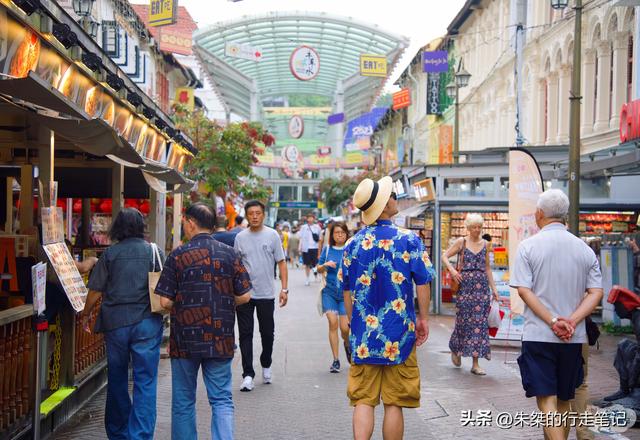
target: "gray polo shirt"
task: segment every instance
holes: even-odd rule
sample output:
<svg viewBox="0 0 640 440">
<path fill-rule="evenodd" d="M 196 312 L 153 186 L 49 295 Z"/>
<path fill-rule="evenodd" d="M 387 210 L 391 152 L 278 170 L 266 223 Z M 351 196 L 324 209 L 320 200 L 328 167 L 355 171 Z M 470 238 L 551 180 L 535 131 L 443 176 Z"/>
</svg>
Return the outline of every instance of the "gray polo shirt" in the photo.
<svg viewBox="0 0 640 440">
<path fill-rule="evenodd" d="M 519 245 L 510 281 L 511 288 L 524 287 L 530 288 L 547 309 L 556 317 L 568 317 L 576 310 L 583 299 L 588 288 L 602 288 L 602 280 L 598 260 L 592 249 L 579 238 L 570 233 L 561 223 L 553 223 L 546 226 L 537 234 L 525 240 Z M 535 315 L 533 311 L 525 305 L 524 314 L 525 320 L 523 341 L 531 341 L 561 343 L 562 342 L 545 322 Z M 578 326 L 570 342 L 575 343 L 583 343 L 587 342 L 584 320 Z"/>
<path fill-rule="evenodd" d="M 259 232 L 253 232 L 249 229 L 245 229 L 236 236 L 234 247 L 241 255 L 243 264 L 249 273 L 253 287 L 251 294 L 252 299 L 275 299 L 274 268 L 275 264 L 285 259 L 282 243 L 278 233 L 273 229 L 264 226 Z"/>
</svg>

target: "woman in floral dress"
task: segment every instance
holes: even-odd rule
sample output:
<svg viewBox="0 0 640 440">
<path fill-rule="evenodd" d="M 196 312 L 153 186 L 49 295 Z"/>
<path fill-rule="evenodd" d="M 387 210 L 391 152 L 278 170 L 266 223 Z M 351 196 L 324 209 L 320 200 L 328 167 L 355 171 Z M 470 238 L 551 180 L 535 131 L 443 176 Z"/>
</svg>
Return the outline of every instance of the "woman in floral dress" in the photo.
<svg viewBox="0 0 640 440">
<path fill-rule="evenodd" d="M 462 357 L 473 357 L 473 362 L 471 373 L 478 375 L 486 375 L 484 371 L 479 365 L 479 358 L 490 359 L 490 351 L 488 327 L 488 318 L 491 302 L 491 291 L 495 299 L 499 300 L 488 257 L 488 243 L 481 238 L 482 229 L 484 220 L 479 214 L 468 214 L 465 220 L 465 225 L 468 231 L 468 235 L 455 241 L 451 247 L 443 254 L 443 260 L 453 278 L 459 281 L 460 285 L 456 301 L 456 318 L 455 327 L 449 343 L 453 365 L 460 367 Z M 463 253 L 463 266 L 460 273 L 450 262 L 449 258 Z"/>
</svg>

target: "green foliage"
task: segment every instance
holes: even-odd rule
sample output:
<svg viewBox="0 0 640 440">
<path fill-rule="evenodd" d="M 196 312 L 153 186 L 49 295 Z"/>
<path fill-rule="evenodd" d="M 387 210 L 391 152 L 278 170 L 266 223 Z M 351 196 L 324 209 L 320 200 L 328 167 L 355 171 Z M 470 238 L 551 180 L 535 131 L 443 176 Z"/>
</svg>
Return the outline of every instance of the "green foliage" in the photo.
<svg viewBox="0 0 640 440">
<path fill-rule="evenodd" d="M 297 94 L 292 94 L 288 96 L 289 106 L 294 107 L 326 107 L 331 106 L 331 98 L 326 96 L 319 95 Z"/>
<path fill-rule="evenodd" d="M 333 214 L 339 214 L 336 209 L 343 203 L 351 199 L 359 183 L 366 178 L 377 180 L 381 177 L 376 171 L 366 171 L 357 176 L 351 177 L 345 175 L 340 178 L 325 178 L 320 184 L 320 190 L 322 195 L 322 199 L 326 205 L 329 212 Z"/>
<path fill-rule="evenodd" d="M 633 334 L 633 327 L 629 325 L 627 326 L 618 326 L 611 322 L 607 322 L 602 324 L 602 328 L 606 333 L 617 336 L 627 334 Z"/>
<path fill-rule="evenodd" d="M 204 184 L 209 192 L 216 193 L 221 191 L 242 194 L 245 199 L 267 200 L 270 195 L 270 188 L 265 185 L 262 179 L 253 173 L 252 167 L 257 160 L 256 156 L 264 147 L 272 144 L 276 140 L 258 123 L 234 123 L 223 127 L 205 117 L 201 111 L 190 112 L 183 108 L 178 107 L 174 116 L 178 128 L 191 138 L 198 149 L 198 154 L 190 164 L 189 170 L 193 178 Z"/>
</svg>

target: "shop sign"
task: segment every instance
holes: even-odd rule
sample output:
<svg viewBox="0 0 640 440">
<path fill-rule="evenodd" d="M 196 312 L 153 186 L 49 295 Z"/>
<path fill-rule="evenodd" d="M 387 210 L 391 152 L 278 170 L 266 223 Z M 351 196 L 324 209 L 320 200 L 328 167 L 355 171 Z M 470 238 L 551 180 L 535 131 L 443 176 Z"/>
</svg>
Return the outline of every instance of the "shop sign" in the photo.
<svg viewBox="0 0 640 440">
<path fill-rule="evenodd" d="M 50 262 L 53 267 L 60 282 L 73 308 L 77 312 L 81 312 L 84 308 L 86 297 L 88 292 L 85 283 L 76 266 L 73 258 L 67 246 L 63 241 L 42 246 Z"/>
<path fill-rule="evenodd" d="M 177 87 L 175 90 L 175 102 L 186 107 L 190 111 L 194 111 L 195 101 L 194 92 L 194 88 L 184 87 Z"/>
<path fill-rule="evenodd" d="M 328 125 L 333 125 L 344 122 L 345 118 L 345 114 L 343 113 L 337 113 L 328 116 L 327 121 Z"/>
<path fill-rule="evenodd" d="M 415 197 L 418 202 L 423 202 L 435 200 L 435 191 L 433 182 L 433 178 L 428 178 L 412 184 L 412 187 Z"/>
<path fill-rule="evenodd" d="M 387 107 L 377 107 L 370 112 L 362 115 L 352 120 L 348 123 L 343 144 L 346 151 L 368 150 L 371 147 L 370 138 L 373 134 L 376 127 L 387 110 Z"/>
<path fill-rule="evenodd" d="M 150 0 L 149 17 L 149 21 L 148 25 L 151 27 L 156 27 L 175 24 L 177 20 L 177 14 L 178 0 Z"/>
<path fill-rule="evenodd" d="M 304 122 L 303 118 L 299 115 L 295 115 L 291 117 L 288 126 L 288 132 L 292 139 L 297 139 L 301 138 L 304 133 Z"/>
<path fill-rule="evenodd" d="M 281 201 L 283 202 L 277 201 L 279 202 L 270 202 L 269 205 L 270 207 L 284 209 L 318 209 L 318 202 L 312 201 L 307 202 L 287 201 Z"/>
<path fill-rule="evenodd" d="M 449 164 L 453 163 L 453 127 L 450 125 L 443 124 L 439 126 L 439 164 Z"/>
<path fill-rule="evenodd" d="M 640 100 L 634 100 L 634 101 L 624 104 L 621 109 L 620 116 L 620 125 L 619 130 L 621 143 L 623 143 L 640 138 Z"/>
<path fill-rule="evenodd" d="M 410 89 L 406 88 L 400 91 L 393 94 L 392 99 L 393 104 L 392 106 L 393 110 L 396 110 L 408 107 L 411 105 L 411 96 Z"/>
<path fill-rule="evenodd" d="M 430 73 L 429 72 L 427 82 L 427 115 L 441 115 L 440 104 L 440 74 Z"/>
<path fill-rule="evenodd" d="M 244 59 L 257 62 L 261 61 L 263 58 L 263 53 L 262 49 L 246 44 L 230 42 L 225 44 L 225 56 L 236 58 Z"/>
<path fill-rule="evenodd" d="M 294 49 L 291 55 L 289 63 L 291 72 L 297 80 L 306 81 L 313 80 L 318 75 L 320 67 L 320 59 L 316 50 L 308 46 L 304 45 Z"/>
<path fill-rule="evenodd" d="M 360 54 L 360 76 L 383 77 L 387 77 L 387 61 L 386 56 L 382 55 L 378 55 Z"/>
<path fill-rule="evenodd" d="M 428 73 L 442 73 L 447 72 L 449 68 L 448 63 L 448 55 L 447 51 L 425 51 L 422 56 L 423 66 L 423 72 Z"/>
<path fill-rule="evenodd" d="M 163 29 L 160 33 L 160 50 L 166 52 L 185 55 L 186 56 L 192 55 L 192 42 L 191 33 L 187 34 L 171 29 Z"/>
</svg>

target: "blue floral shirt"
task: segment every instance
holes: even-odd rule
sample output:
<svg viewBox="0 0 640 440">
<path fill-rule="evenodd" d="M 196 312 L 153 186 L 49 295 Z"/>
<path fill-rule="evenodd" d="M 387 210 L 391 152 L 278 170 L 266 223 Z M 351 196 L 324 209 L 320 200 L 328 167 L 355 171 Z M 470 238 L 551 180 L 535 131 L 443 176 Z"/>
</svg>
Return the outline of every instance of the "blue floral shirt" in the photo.
<svg viewBox="0 0 640 440">
<path fill-rule="evenodd" d="M 434 278 L 435 273 L 421 240 L 412 232 L 398 228 L 388 220 L 381 220 L 357 233 L 345 247 L 342 264 L 338 274 L 338 279 L 342 284 L 342 290 L 350 290 L 353 303 L 350 340 L 354 364 L 367 364 L 395 365 L 405 362 L 414 347 L 416 339 L 415 328 L 414 288 L 412 284 L 421 285 L 429 283 Z"/>
</svg>

